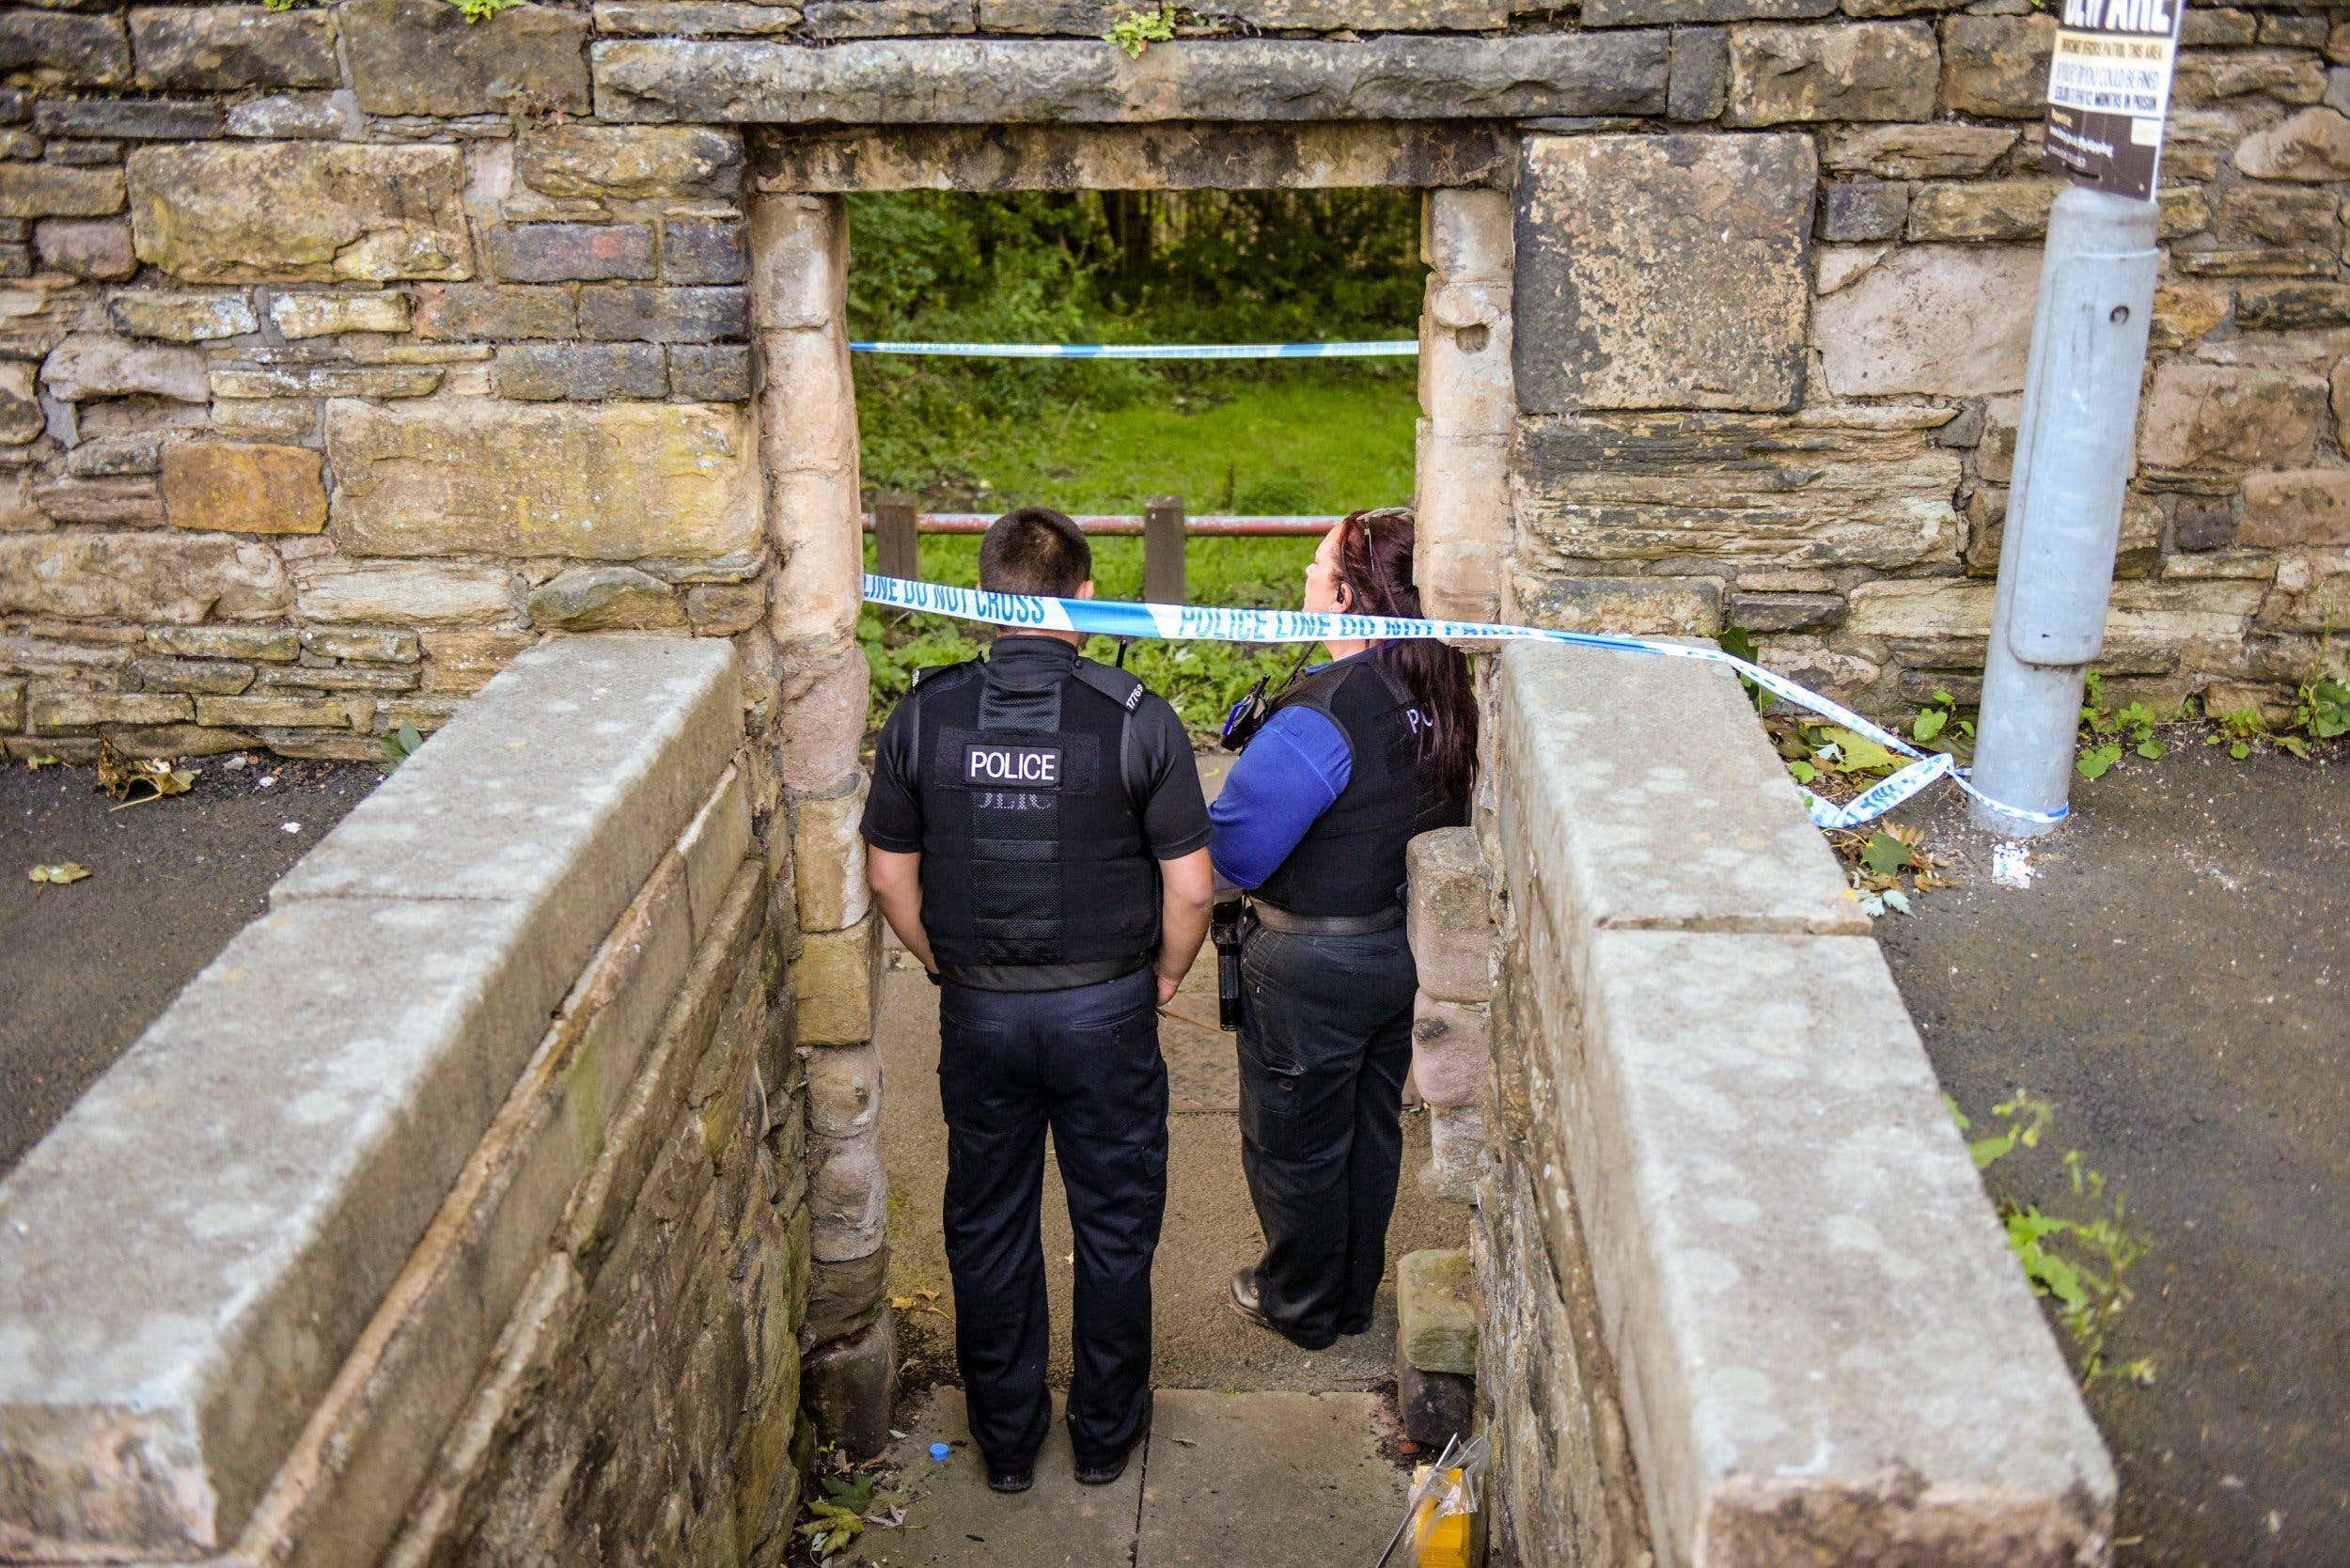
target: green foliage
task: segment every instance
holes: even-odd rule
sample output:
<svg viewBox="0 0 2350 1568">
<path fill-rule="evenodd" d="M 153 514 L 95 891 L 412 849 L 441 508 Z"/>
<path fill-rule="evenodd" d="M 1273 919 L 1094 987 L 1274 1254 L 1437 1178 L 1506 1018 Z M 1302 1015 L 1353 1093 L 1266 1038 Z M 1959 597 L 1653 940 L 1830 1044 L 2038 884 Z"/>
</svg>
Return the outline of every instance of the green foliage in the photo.
<svg viewBox="0 0 2350 1568">
<path fill-rule="evenodd" d="M 2297 686 L 2290 720 L 2280 729 L 2272 729 L 2267 718 L 2257 706 L 2248 705 L 2231 712 L 2209 714 L 2215 728 L 2205 738 L 2206 745 L 2224 746 L 2232 759 L 2245 760 L 2262 744 L 2303 760 L 2311 756 L 2313 745 L 2350 734 L 2350 675 L 2334 657 L 2329 636 L 2322 643 L 2319 657 L 2307 678 Z"/>
<path fill-rule="evenodd" d="M 1174 704 L 1188 728 L 1203 737 L 1216 734 L 1230 707 L 1258 678 L 1285 671 L 1297 651 L 1266 645 L 1146 640 L 1130 645 L 1124 665 Z M 1310 538 L 1195 540 L 1187 555 L 1187 597 L 1191 602 L 1246 607 L 1293 607 L 1300 598 L 1303 574 L 1317 542 Z M 879 723 L 889 705 L 910 688 L 913 670 L 977 658 L 987 645 L 984 629 L 939 617 L 869 609 L 859 618 L 859 638 L 872 669 L 872 721 Z M 1139 599 L 1143 566 L 1140 540 L 1099 537 L 1094 541 L 1097 594 L 1104 599 Z M 977 538 L 966 536 L 926 536 L 922 542 L 922 575 L 928 580 L 961 587 L 977 586 Z M 1119 651 L 1114 639 L 1094 637 L 1085 652 L 1104 662 L 1117 662 Z"/>
<path fill-rule="evenodd" d="M 1149 43 L 1169 41 L 1174 38 L 1175 7 L 1168 5 L 1155 11 L 1122 10 L 1114 20 L 1108 32 L 1103 35 L 1104 40 L 1118 45 L 1132 58 L 1139 58 Z"/>
<path fill-rule="evenodd" d="M 1405 192 L 1035 193 L 1002 198 L 927 193 L 852 196 L 851 330 L 857 338 L 1041 342 L 1250 341 L 1410 336 L 1426 274 L 1418 258 L 1418 197 Z M 1038 503 L 1074 512 L 1138 513 L 1152 494 L 1183 494 L 1192 512 L 1335 512 L 1411 499 L 1417 397 L 1409 363 L 1343 362 L 1218 366 L 1179 362 L 966 360 L 859 354 L 856 368 L 863 474 L 872 489 L 916 492 L 927 510 L 990 511 Z M 1126 666 L 1169 698 L 1194 730 L 1211 735 L 1249 683 L 1294 660 L 1295 650 L 1144 640 L 1130 648 Z M 1193 539 L 1186 553 L 1187 600 L 1196 604 L 1295 608 L 1315 540 Z M 867 613 L 859 633 L 874 672 L 875 719 L 907 687 L 913 668 L 976 656 L 988 633 L 937 618 Z M 1096 590 L 1103 599 L 1140 598 L 1140 541 L 1096 538 Z M 976 585 L 976 539 L 924 536 L 920 575 L 944 584 Z M 1115 645 L 1096 638 L 1089 654 L 1114 660 Z"/>
<path fill-rule="evenodd" d="M 1760 664 L 1759 652 L 1749 629 L 1732 625 L 1716 637 L 1717 645 L 1725 651 L 1750 664 Z M 1771 693 L 1755 681 L 1742 673 L 1738 678 L 1749 699 L 1754 705 L 1758 713 L 1764 712 L 1775 699 Z"/>
<path fill-rule="evenodd" d="M 2085 675 L 2083 702 L 2080 712 L 2080 744 L 2076 756 L 2076 771 L 2083 779 L 2093 780 L 2101 777 L 2121 760 L 2125 742 L 2141 759 L 2157 760 L 2167 752 L 2164 741 L 2154 733 L 2156 726 L 2175 720 L 2179 714 L 2166 715 L 2135 699 L 2115 712 L 2104 707 L 2103 676 L 2093 669 Z"/>
<path fill-rule="evenodd" d="M 2350 732 L 2350 686 L 2332 679 L 2318 677 L 2300 687 L 2296 702 L 2295 724 L 2317 739 L 2331 739 Z"/>
<path fill-rule="evenodd" d="M 379 742 L 386 760 L 386 771 L 396 768 L 415 754 L 423 743 L 423 737 L 413 723 L 403 721 L 392 734 L 383 737 Z"/>
<path fill-rule="evenodd" d="M 447 0 L 447 3 L 455 7 L 468 24 L 478 24 L 524 3 L 524 0 Z"/>
<path fill-rule="evenodd" d="M 1914 890 L 1921 892 L 1944 885 L 1944 862 L 1929 848 L 1924 829 L 1909 824 L 1887 822 L 1873 827 L 1830 835 L 1830 844 L 1851 863 L 1850 881 L 1858 905 L 1873 918 L 1890 912 L 1907 915 L 1914 911 L 1901 878 L 1909 874 Z"/>
<path fill-rule="evenodd" d="M 2013 1199 L 2000 1199 L 1997 1209 L 2009 1243 L 2035 1294 L 2055 1299 L 2061 1321 L 2080 1352 L 2082 1382 L 2088 1386 L 2112 1375 L 2145 1385 L 2154 1381 L 2154 1367 L 2147 1358 L 2111 1364 L 2105 1356 L 2107 1337 L 2131 1294 L 2123 1277 L 2146 1250 L 2145 1241 L 2126 1229 L 2124 1206 L 2118 1195 L 2108 1198 L 2106 1178 L 2089 1168 L 2079 1151 L 2068 1151 L 2060 1157 L 2071 1193 L 2085 1217 L 2054 1215 Z M 2054 1120 L 2049 1104 L 2019 1090 L 2011 1099 L 1992 1108 L 2002 1123 L 2000 1132 L 1969 1141 L 1968 1150 L 1978 1169 L 1985 1169 L 2021 1149 L 2036 1149 Z M 1946 1094 L 1944 1099 L 1963 1134 L 1972 1130 L 1970 1121 Z"/>
<path fill-rule="evenodd" d="M 1864 847 L 1861 855 L 1862 864 L 1871 871 L 1880 876 L 1892 877 L 1909 865 L 1911 853 L 1909 845 L 1882 828 L 1872 834 Z"/>
<path fill-rule="evenodd" d="M 857 338 L 1036 342 L 1247 341 L 1410 336 L 1426 274 L 1417 256 L 1418 196 L 1399 191 L 1028 193 L 1001 198 L 944 192 L 852 196 L 851 328 Z M 1182 491 L 1196 510 L 1325 510 L 1403 500 L 1408 495 L 1416 381 L 1409 362 L 1207 363 L 856 356 L 863 474 L 874 489 L 916 492 L 934 510 L 1044 503 L 1068 510 L 1138 512 L 1145 494 Z M 1316 445 L 1311 465 L 1283 450 L 1284 435 Z M 1085 494 L 1088 478 L 1120 480 L 1110 494 Z"/>
<path fill-rule="evenodd" d="M 324 0 L 264 0 L 265 8 L 270 11 L 276 12 L 290 11 L 296 8 L 320 5 Z"/>
<path fill-rule="evenodd" d="M 811 1554 L 821 1562 L 865 1531 L 868 1513 L 874 1503 L 873 1477 L 860 1473 L 847 1476 L 826 1475 L 820 1478 L 825 1497 L 810 1498 L 807 1507 L 811 1517 L 798 1526 L 798 1532 L 807 1539 Z"/>
</svg>

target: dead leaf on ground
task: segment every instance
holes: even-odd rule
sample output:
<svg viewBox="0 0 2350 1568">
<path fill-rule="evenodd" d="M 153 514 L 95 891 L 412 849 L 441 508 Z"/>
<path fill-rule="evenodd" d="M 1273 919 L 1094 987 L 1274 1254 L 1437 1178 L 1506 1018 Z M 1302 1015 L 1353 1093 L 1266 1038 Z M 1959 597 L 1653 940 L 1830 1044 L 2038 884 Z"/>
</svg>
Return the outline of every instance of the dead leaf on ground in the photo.
<svg viewBox="0 0 2350 1568">
<path fill-rule="evenodd" d="M 109 745 L 102 745 L 97 769 L 97 788 L 122 803 L 113 810 L 151 800 L 190 792 L 196 776 L 194 770 L 179 767 L 171 759 L 125 760 Z"/>
<path fill-rule="evenodd" d="M 37 884 L 63 886 L 84 880 L 90 875 L 88 869 L 76 862 L 36 864 L 29 870 L 29 880 Z"/>
<path fill-rule="evenodd" d="M 26 756 L 25 760 L 28 771 L 38 771 L 45 767 L 62 764 L 62 760 L 58 755 L 43 753 L 33 753 Z"/>
</svg>

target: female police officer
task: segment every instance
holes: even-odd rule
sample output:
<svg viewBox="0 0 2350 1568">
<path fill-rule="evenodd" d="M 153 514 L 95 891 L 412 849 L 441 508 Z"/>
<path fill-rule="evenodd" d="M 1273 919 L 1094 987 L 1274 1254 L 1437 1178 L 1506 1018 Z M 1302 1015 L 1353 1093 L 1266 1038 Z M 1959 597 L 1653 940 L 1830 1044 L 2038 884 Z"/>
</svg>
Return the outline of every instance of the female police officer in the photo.
<svg viewBox="0 0 2350 1568">
<path fill-rule="evenodd" d="M 1234 1275 L 1230 1302 L 1240 1314 L 1309 1350 L 1369 1328 L 1401 1164 L 1401 1090 L 1409 1066 L 1415 969 L 1403 931 L 1404 847 L 1415 834 L 1465 822 L 1476 751 L 1477 714 L 1465 656 L 1433 640 L 1329 640 L 1332 659 L 1277 696 L 1213 806 L 1212 858 L 1222 881 L 1250 891 L 1255 925 L 1244 947 L 1239 1061 L 1244 1167 L 1266 1244 L 1261 1259 Z M 1324 538 L 1305 577 L 1305 610 L 1418 618 L 1422 610 L 1412 574 L 1415 524 L 1406 508 L 1353 512 Z"/>
</svg>

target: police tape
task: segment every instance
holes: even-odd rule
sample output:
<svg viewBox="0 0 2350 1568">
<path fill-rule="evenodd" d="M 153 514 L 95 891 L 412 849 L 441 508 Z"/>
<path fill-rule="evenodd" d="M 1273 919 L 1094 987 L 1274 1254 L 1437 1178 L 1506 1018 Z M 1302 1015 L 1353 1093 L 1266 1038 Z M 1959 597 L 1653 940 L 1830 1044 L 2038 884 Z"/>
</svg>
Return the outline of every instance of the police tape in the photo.
<svg viewBox="0 0 2350 1568">
<path fill-rule="evenodd" d="M 1340 358 L 1418 355 L 1418 343 L 1408 340 L 1311 342 L 1266 344 L 1141 345 L 1115 344 L 1039 344 L 913 341 L 896 342 L 851 340 L 852 352 L 870 353 L 988 357 L 1139 360 L 1230 360 Z"/>
<path fill-rule="evenodd" d="M 1073 600 L 995 593 L 868 573 L 864 579 L 864 599 L 876 605 L 1023 629 L 1068 631 L 1127 639 L 1150 638 L 1280 643 L 1428 637 L 1449 640 L 1533 640 L 1724 665 L 1776 696 L 1915 760 L 1841 805 L 1796 786 L 1814 824 L 1830 829 L 1854 828 L 1888 811 L 1945 776 L 1995 810 L 2020 822 L 2051 823 L 2063 820 L 2069 808 L 2049 814 L 2006 805 L 1982 793 L 1947 753 L 1930 753 L 1854 711 L 1768 669 L 1713 646 L 1493 623 L 1096 600 Z"/>
</svg>

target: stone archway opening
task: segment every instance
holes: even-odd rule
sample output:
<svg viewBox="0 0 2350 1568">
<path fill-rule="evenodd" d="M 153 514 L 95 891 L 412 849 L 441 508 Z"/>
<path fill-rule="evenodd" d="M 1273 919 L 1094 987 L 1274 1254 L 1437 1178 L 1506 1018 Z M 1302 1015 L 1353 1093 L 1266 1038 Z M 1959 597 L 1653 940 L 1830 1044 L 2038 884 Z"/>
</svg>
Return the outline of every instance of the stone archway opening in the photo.
<svg viewBox="0 0 2350 1568">
<path fill-rule="evenodd" d="M 855 193 L 916 190 L 972 192 L 1397 188 L 1425 192 L 1420 249 L 1429 273 L 1420 312 L 1414 499 L 1420 518 L 1418 576 L 1432 616 L 1495 619 L 1512 537 L 1508 471 L 1515 409 L 1512 325 L 1513 127 L 1481 120 L 1300 123 L 760 128 L 749 139 L 752 306 L 767 525 L 778 562 L 768 613 L 778 699 L 773 760 L 789 805 L 799 920 L 791 972 L 807 1069 L 810 1191 L 814 1220 L 805 1388 L 821 1425 L 853 1450 L 879 1449 L 888 1434 L 898 1349 L 885 1293 L 890 1198 L 882 1141 L 881 924 L 868 899 L 857 823 L 867 783 L 858 754 L 868 720 L 866 663 L 856 642 L 865 512 L 846 300 L 851 267 L 846 198 Z"/>
</svg>

